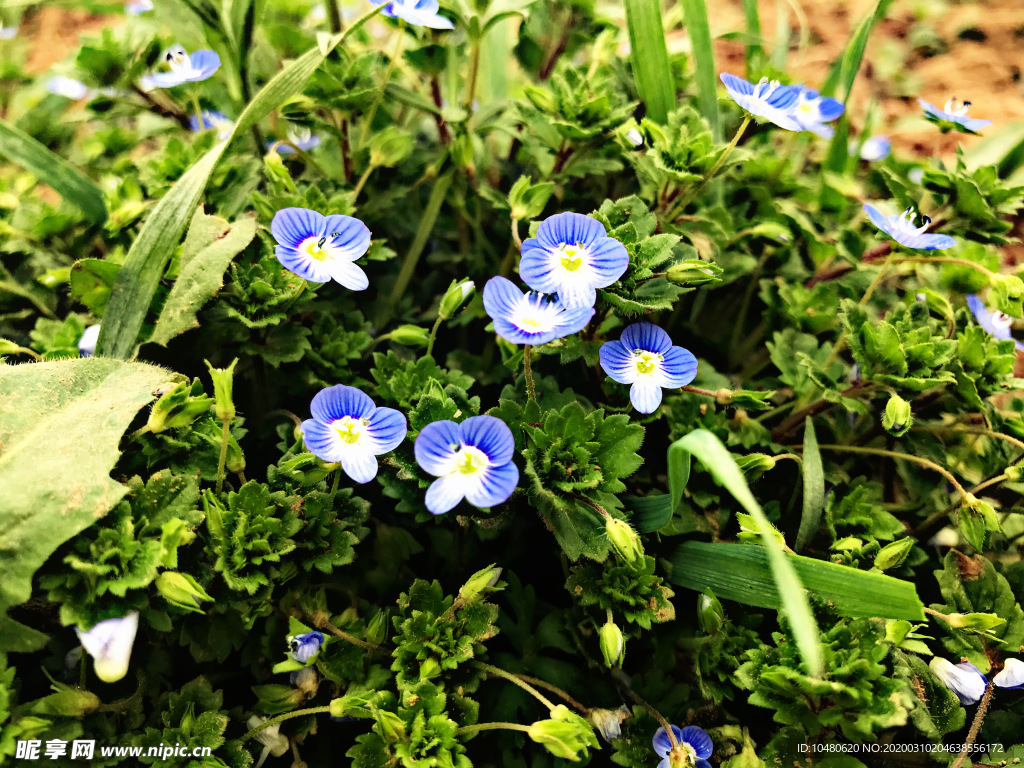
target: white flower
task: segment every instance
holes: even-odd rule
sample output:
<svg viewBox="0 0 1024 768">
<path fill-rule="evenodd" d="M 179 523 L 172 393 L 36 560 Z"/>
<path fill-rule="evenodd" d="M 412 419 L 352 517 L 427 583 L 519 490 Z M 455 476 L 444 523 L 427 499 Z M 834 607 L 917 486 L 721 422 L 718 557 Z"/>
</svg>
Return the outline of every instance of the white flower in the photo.
<svg viewBox="0 0 1024 768">
<path fill-rule="evenodd" d="M 1024 661 L 1014 658 L 1006 659 L 1003 669 L 993 677 L 993 681 L 996 686 L 1009 689 L 1016 689 L 1024 687 Z"/>
<path fill-rule="evenodd" d="M 102 681 L 110 683 L 120 680 L 127 674 L 133 645 L 138 627 L 139 615 L 137 611 L 132 611 L 122 618 L 114 618 L 101 621 L 86 632 L 76 627 L 76 632 L 84 649 L 94 660 L 94 667 L 96 674 Z"/>
<path fill-rule="evenodd" d="M 289 750 L 289 741 L 287 737 L 279 732 L 279 724 L 273 724 L 257 732 L 253 737 L 265 746 L 254 768 L 261 768 L 268 755 L 280 756 Z M 247 727 L 252 730 L 260 726 L 267 719 L 254 714 L 247 722 Z"/>
<path fill-rule="evenodd" d="M 100 325 L 96 324 L 87 327 L 80 338 L 78 344 L 79 353 L 83 357 L 88 357 L 94 355 L 100 331 Z"/>
<path fill-rule="evenodd" d="M 962 662 L 955 665 L 946 659 L 934 657 L 928 665 L 931 670 L 941 682 L 955 694 L 963 705 L 973 704 L 979 701 L 984 694 L 987 686 L 987 680 L 978 668 L 969 662 Z"/>
</svg>

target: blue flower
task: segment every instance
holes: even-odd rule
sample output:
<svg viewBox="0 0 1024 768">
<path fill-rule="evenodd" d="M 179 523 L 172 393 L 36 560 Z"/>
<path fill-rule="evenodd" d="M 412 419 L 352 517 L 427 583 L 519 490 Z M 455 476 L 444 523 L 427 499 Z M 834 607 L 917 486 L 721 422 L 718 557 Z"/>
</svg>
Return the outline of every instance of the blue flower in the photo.
<svg viewBox="0 0 1024 768">
<path fill-rule="evenodd" d="M 0 22 L 0 40 L 8 40 L 16 37 L 18 30 L 17 26 L 5 26 L 1 20 Z"/>
<path fill-rule="evenodd" d="M 212 110 L 202 110 L 200 124 L 200 117 L 196 115 L 192 115 L 189 120 L 190 124 L 190 128 L 192 132 L 199 133 L 213 129 L 217 131 L 217 136 L 220 141 L 224 141 L 228 139 L 232 132 L 234 125 L 233 121 L 228 118 L 220 112 Z"/>
<path fill-rule="evenodd" d="M 876 135 L 869 138 L 862 143 L 860 150 L 860 158 L 867 162 L 875 162 L 880 161 L 888 157 L 891 152 L 891 141 L 887 136 L 881 135 Z"/>
<path fill-rule="evenodd" d="M 599 350 L 600 363 L 606 374 L 616 382 L 630 385 L 630 402 L 642 413 L 651 413 L 657 409 L 662 399 L 662 388 L 677 388 L 690 383 L 695 378 L 698 364 L 693 354 L 681 347 L 673 346 L 670 337 L 664 330 L 650 323 L 643 322 L 630 325 L 624 329 L 619 340 L 606 342 Z"/>
<path fill-rule="evenodd" d="M 76 627 L 76 633 L 83 648 L 94 660 L 94 668 L 97 676 L 101 680 L 109 683 L 121 680 L 127 673 L 135 637 L 138 629 L 139 613 L 133 610 L 122 618 L 113 618 L 100 621 L 86 632 Z"/>
<path fill-rule="evenodd" d="M 1015 658 L 1010 658 L 1005 661 L 1003 669 L 993 677 L 993 683 L 998 687 L 1006 689 L 1020 689 L 1024 688 L 1024 662 Z"/>
<path fill-rule="evenodd" d="M 78 80 L 61 75 L 58 75 L 50 78 L 47 82 L 47 90 L 54 94 L 76 101 L 83 98 L 88 94 L 89 90 L 85 84 Z"/>
<path fill-rule="evenodd" d="M 362 221 L 352 217 L 338 214 L 326 216 L 305 208 L 291 207 L 277 211 L 271 223 L 271 232 L 278 244 L 274 253 L 284 267 L 310 282 L 323 283 L 333 279 L 351 290 L 365 290 L 369 284 L 366 274 L 354 262 L 367 252 L 372 234 Z"/>
<path fill-rule="evenodd" d="M 439 515 L 451 510 L 464 498 L 476 507 L 487 508 L 500 504 L 507 500 L 518 484 L 519 470 L 513 462 L 514 440 L 510 429 L 501 419 L 486 415 L 468 417 L 462 424 L 446 420 L 429 423 L 416 438 L 414 452 L 418 464 L 427 472 L 439 478 L 427 490 L 425 504 L 432 514 Z"/>
<path fill-rule="evenodd" d="M 670 766 L 692 766 L 696 768 L 712 768 L 707 760 L 713 752 L 713 743 L 711 737 L 702 729 L 696 726 L 689 726 L 682 728 L 672 725 L 672 731 L 678 746 L 674 753 L 684 760 L 673 760 L 673 754 L 672 742 L 664 727 L 659 728 L 653 738 L 653 747 L 657 755 L 663 759 L 659 763 L 658 768 L 670 768 Z"/>
<path fill-rule="evenodd" d="M 125 3 L 124 9 L 127 14 L 132 15 L 139 15 L 153 10 L 154 8 L 152 0 L 134 0 Z"/>
<path fill-rule="evenodd" d="M 315 148 L 319 146 L 321 142 L 321 138 L 313 133 L 309 127 L 305 126 L 292 126 L 287 129 L 287 140 L 301 151 L 307 151 Z M 295 154 L 296 150 L 287 144 L 280 144 L 277 148 L 278 154 Z M 268 149 L 277 142 L 271 141 L 268 144 Z"/>
<path fill-rule="evenodd" d="M 206 49 L 197 51 L 189 55 L 181 45 L 175 45 L 164 54 L 164 58 L 169 67 L 169 71 L 156 73 L 142 79 L 143 85 L 148 88 L 169 88 L 188 82 L 196 82 L 205 80 L 212 76 L 221 66 L 220 56 L 216 52 Z"/>
<path fill-rule="evenodd" d="M 100 331 L 100 325 L 91 325 L 86 328 L 83 333 L 78 342 L 78 347 L 81 357 L 89 357 L 94 355 Z"/>
<path fill-rule="evenodd" d="M 373 5 L 386 5 L 381 14 L 394 18 L 398 18 L 413 26 L 423 26 L 440 30 L 451 30 L 455 28 L 452 21 L 439 14 L 439 0 L 392 0 L 386 3 L 381 3 L 370 0 Z"/>
<path fill-rule="evenodd" d="M 981 328 L 998 340 L 1008 340 L 1013 338 L 1010 329 L 1012 322 L 1011 318 L 998 310 L 990 311 L 977 295 L 971 294 L 966 297 L 968 306 Z M 1024 351 L 1024 343 L 1015 340 L 1016 349 Z"/>
<path fill-rule="evenodd" d="M 303 439 L 308 450 L 326 462 L 340 462 L 343 470 L 353 480 L 359 483 L 366 483 L 376 476 L 378 469 L 377 455 L 390 452 L 404 440 L 407 432 L 406 419 L 399 411 L 385 407 L 376 407 L 371 398 L 356 387 L 336 385 L 324 389 L 315 395 L 311 403 L 312 418 L 302 423 Z"/>
<path fill-rule="evenodd" d="M 522 246 L 522 256 L 519 268 L 520 276 L 529 287 L 541 293 L 556 293 L 565 308 L 592 307 L 596 300 L 596 288 L 605 288 L 618 280 L 629 266 L 629 255 L 620 241 L 607 235 L 604 225 L 593 217 L 571 212 L 565 212 L 550 217 L 541 223 L 537 231 L 537 237 L 527 239 Z"/>
<path fill-rule="evenodd" d="M 494 322 L 494 328 L 497 335 L 514 344 L 540 345 L 578 332 L 588 324 L 594 313 L 594 308 L 590 306 L 567 309 L 560 301 L 532 292 L 524 294 L 508 279 L 498 276 L 490 279 L 485 286 L 483 294 L 484 309 Z"/>
<path fill-rule="evenodd" d="M 968 662 L 962 662 L 955 665 L 945 659 L 938 657 L 934 657 L 929 664 L 930 669 L 942 683 L 955 694 L 963 705 L 973 704 L 980 700 L 984 694 L 988 681 L 982 672 L 974 665 Z"/>
<path fill-rule="evenodd" d="M 964 133 L 975 134 L 982 129 L 991 125 L 993 121 L 967 117 L 967 112 L 972 102 L 967 101 L 959 102 L 954 98 L 949 100 L 941 110 L 925 100 L 918 98 L 926 119 L 936 124 L 944 134 L 952 130 Z"/>
<path fill-rule="evenodd" d="M 923 224 L 919 227 L 914 227 L 914 208 L 909 208 L 900 215 L 884 215 L 876 207 L 865 203 L 864 208 L 873 224 L 880 230 L 886 233 L 899 244 L 911 249 L 928 250 L 941 250 L 953 247 L 956 243 L 955 239 L 946 235 L 925 233 L 931 222 L 930 218 L 926 216 L 922 217 Z"/>
<path fill-rule="evenodd" d="M 835 130 L 827 123 L 837 119 L 844 113 L 845 107 L 842 103 L 834 99 L 821 96 L 816 90 L 805 87 L 799 87 L 797 102 L 791 115 L 799 124 L 802 130 L 810 131 L 821 137 L 828 139 L 832 138 Z"/>
<path fill-rule="evenodd" d="M 752 115 L 764 118 L 784 129 L 797 132 L 804 129 L 794 116 L 793 111 L 797 104 L 800 93 L 800 87 L 782 86 L 779 81 L 773 81 L 763 78 L 755 85 L 737 76 L 723 72 L 720 77 L 729 95 L 739 106 Z"/>
<path fill-rule="evenodd" d="M 325 640 L 325 636 L 320 631 L 311 631 L 300 635 L 290 636 L 286 639 L 289 647 L 289 655 L 292 659 L 301 663 L 306 664 L 320 652 L 321 647 Z"/>
</svg>

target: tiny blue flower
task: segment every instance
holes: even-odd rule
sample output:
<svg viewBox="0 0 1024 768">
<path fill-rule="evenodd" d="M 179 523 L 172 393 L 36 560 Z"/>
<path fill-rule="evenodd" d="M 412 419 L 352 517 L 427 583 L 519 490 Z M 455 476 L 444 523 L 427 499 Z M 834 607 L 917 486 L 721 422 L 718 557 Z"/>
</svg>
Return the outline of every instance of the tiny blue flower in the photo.
<svg viewBox="0 0 1024 768">
<path fill-rule="evenodd" d="M 131 0 L 130 2 L 126 2 L 124 6 L 125 12 L 130 15 L 140 15 L 151 11 L 155 8 L 151 0 Z"/>
<path fill-rule="evenodd" d="M 692 766 L 696 768 L 712 768 L 707 760 L 713 752 L 713 742 L 708 733 L 696 726 L 689 726 L 681 728 L 671 724 L 672 731 L 678 745 L 673 756 L 672 742 L 664 727 L 659 728 L 653 738 L 653 747 L 657 755 L 663 759 L 658 763 L 658 768 L 670 768 L 670 766 Z M 675 755 L 679 756 L 674 760 Z"/>
<path fill-rule="evenodd" d="M 922 217 L 923 224 L 919 227 L 914 227 L 914 208 L 909 208 L 900 215 L 885 215 L 872 205 L 865 204 L 864 209 L 873 224 L 880 230 L 884 232 L 901 245 L 908 248 L 922 250 L 941 250 L 953 247 L 956 243 L 955 239 L 947 235 L 925 233 L 931 222 L 930 218 L 926 216 Z"/>
<path fill-rule="evenodd" d="M 54 94 L 76 101 L 83 98 L 88 94 L 89 90 L 85 84 L 78 80 L 61 75 L 58 75 L 50 78 L 47 82 L 47 90 Z"/>
<path fill-rule="evenodd" d="M 271 223 L 271 232 L 277 243 L 275 255 L 284 267 L 310 282 L 325 283 L 333 279 L 350 290 L 365 290 L 369 284 L 366 274 L 354 262 L 367 252 L 372 234 L 360 219 L 338 214 L 326 216 L 305 208 L 291 207 L 277 211 Z"/>
<path fill-rule="evenodd" d="M 228 118 L 220 112 L 212 110 L 202 110 L 201 115 L 193 115 L 189 118 L 191 131 L 195 133 L 200 133 L 212 129 L 217 131 L 217 136 L 220 141 L 224 141 L 228 139 L 232 132 L 234 125 L 233 121 Z"/>
<path fill-rule="evenodd" d="M 583 329 L 594 315 L 594 309 L 591 305 L 568 310 L 559 300 L 546 297 L 542 294 L 530 292 L 524 294 L 508 279 L 498 276 L 491 278 L 484 287 L 483 302 L 486 313 L 492 318 L 497 335 L 514 344 L 539 345 L 573 334 Z"/>
<path fill-rule="evenodd" d="M 971 294 L 966 297 L 968 306 L 981 328 L 998 340 L 1008 340 L 1013 338 L 1011 332 L 1012 318 L 997 310 L 990 311 L 977 295 Z M 1024 343 L 1015 340 L 1016 349 L 1024 351 Z"/>
<path fill-rule="evenodd" d="M 988 682 L 986 677 L 976 666 L 969 662 L 962 662 L 955 665 L 945 659 L 938 657 L 934 657 L 929 664 L 930 669 L 942 683 L 955 694 L 963 705 L 973 704 L 980 700 L 984 694 Z"/>
<path fill-rule="evenodd" d="M 86 328 L 83 333 L 78 342 L 78 347 L 81 357 L 89 357 L 95 354 L 95 350 L 100 332 L 100 325 L 91 325 Z"/>
<path fill-rule="evenodd" d="M 620 241 L 607 235 L 604 225 L 593 217 L 571 212 L 565 212 L 549 217 L 538 226 L 537 237 L 527 239 L 522 245 L 522 256 L 519 268 L 520 276 L 529 287 L 540 293 L 556 293 L 565 308 L 570 309 L 593 306 L 596 300 L 596 288 L 605 288 L 618 280 L 629 266 L 629 255 Z"/>
<path fill-rule="evenodd" d="M 991 125 L 992 120 L 970 118 L 966 116 L 971 103 L 967 101 L 959 102 L 954 98 L 949 100 L 941 110 L 925 100 L 918 98 L 926 119 L 936 124 L 944 134 L 952 130 L 964 133 L 976 134 L 982 129 Z"/>
<path fill-rule="evenodd" d="M 763 77 L 756 85 L 729 73 L 722 73 L 720 77 L 729 95 L 739 106 L 752 115 L 764 118 L 784 129 L 798 132 L 804 129 L 794 116 L 793 111 L 797 104 L 800 92 L 798 87 L 781 85 L 779 81 L 770 81 Z"/>
<path fill-rule="evenodd" d="M 86 632 L 76 627 L 75 631 L 83 648 L 94 660 L 94 670 L 98 678 L 109 683 L 121 680 L 127 673 L 135 637 L 138 630 L 139 612 L 133 611 L 121 618 L 113 618 L 100 621 Z"/>
<path fill-rule="evenodd" d="M 885 159 L 891 152 L 891 142 L 888 136 L 880 135 L 876 135 L 869 138 L 862 143 L 860 150 L 860 158 L 867 162 L 877 162 Z"/>
<path fill-rule="evenodd" d="M 414 446 L 414 454 L 420 467 L 438 478 L 427 490 L 425 501 L 428 510 L 435 515 L 444 514 L 453 508 L 464 498 L 478 508 L 490 508 L 506 501 L 519 483 L 519 470 L 513 462 L 514 440 L 510 429 L 501 419 L 486 415 L 468 417 L 461 424 L 446 420 L 429 423 L 417 436 Z"/>
<path fill-rule="evenodd" d="M 290 636 L 286 639 L 289 647 L 289 655 L 292 659 L 301 663 L 306 664 L 320 652 L 321 647 L 325 640 L 325 636 L 320 631 L 311 631 L 300 635 Z"/>
<path fill-rule="evenodd" d="M 340 462 L 343 470 L 354 482 L 365 483 L 376 477 L 378 469 L 377 455 L 390 452 L 404 440 L 407 433 L 406 419 L 399 411 L 385 407 L 376 407 L 371 398 L 356 387 L 337 385 L 323 389 L 311 401 L 311 419 L 304 421 L 301 426 L 304 441 L 308 450 L 325 462 Z"/>
<path fill-rule="evenodd" d="M 805 87 L 800 87 L 796 104 L 792 112 L 792 116 L 800 126 L 802 130 L 810 131 L 823 138 L 830 139 L 834 133 L 832 126 L 826 124 L 837 119 L 844 113 L 845 108 L 842 103 L 834 99 L 822 96 L 815 90 Z"/>
<path fill-rule="evenodd" d="M 5 26 L 1 20 L 0 22 L 0 40 L 10 40 L 17 36 L 18 28 L 17 26 Z"/>
<path fill-rule="evenodd" d="M 630 385 L 630 400 L 640 413 L 651 413 L 657 409 L 662 399 L 662 388 L 677 388 L 690 383 L 695 378 L 698 364 L 693 354 L 681 347 L 673 346 L 670 337 L 664 330 L 650 323 L 642 322 L 630 325 L 624 329 L 619 340 L 606 342 L 599 350 L 600 363 L 606 374 L 616 382 Z"/>
<path fill-rule="evenodd" d="M 998 687 L 1006 689 L 1020 689 L 1024 688 L 1024 662 L 1015 658 L 1010 658 L 1005 661 L 1003 669 L 993 677 L 993 683 Z"/>
<path fill-rule="evenodd" d="M 176 45 L 169 49 L 163 56 L 169 67 L 169 71 L 156 73 L 143 78 L 143 84 L 148 88 L 169 88 L 188 82 L 196 82 L 205 80 L 212 76 L 221 66 L 221 60 L 217 53 L 209 49 L 199 50 L 189 55 L 181 45 Z"/>
<path fill-rule="evenodd" d="M 318 147 L 321 143 L 321 138 L 313 133 L 309 127 L 305 126 L 292 126 L 287 129 L 286 135 L 289 142 L 302 151 L 307 151 Z M 278 154 L 295 154 L 296 150 L 287 144 L 282 144 L 277 147 Z M 276 142 L 270 141 L 268 144 L 268 149 Z"/>
<path fill-rule="evenodd" d="M 425 26 L 433 29 L 444 30 L 451 30 L 455 28 L 453 22 L 438 13 L 440 7 L 439 0 L 392 0 L 386 3 L 381 3 L 370 0 L 373 5 L 386 5 L 381 13 L 386 16 L 400 19 L 413 26 Z"/>
</svg>

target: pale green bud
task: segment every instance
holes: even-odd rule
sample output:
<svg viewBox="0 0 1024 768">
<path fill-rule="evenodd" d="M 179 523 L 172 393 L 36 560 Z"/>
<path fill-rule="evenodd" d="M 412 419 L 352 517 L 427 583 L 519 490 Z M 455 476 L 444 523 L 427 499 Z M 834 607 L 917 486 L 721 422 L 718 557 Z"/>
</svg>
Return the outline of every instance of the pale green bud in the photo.
<svg viewBox="0 0 1024 768">
<path fill-rule="evenodd" d="M 411 134 L 394 126 L 390 126 L 382 130 L 376 131 L 370 139 L 370 165 L 374 167 L 393 167 L 406 158 L 411 152 L 413 144 Z"/>
<path fill-rule="evenodd" d="M 621 664 L 624 658 L 625 640 L 621 631 L 614 622 L 609 621 L 599 629 L 599 643 L 606 666 L 612 668 Z"/>
<path fill-rule="evenodd" d="M 902 436 L 911 428 L 913 419 L 911 404 L 898 395 L 892 394 L 887 402 L 882 419 L 882 427 L 895 436 Z"/>
<path fill-rule="evenodd" d="M 565 705 L 558 705 L 550 711 L 551 719 L 534 722 L 529 727 L 528 736 L 534 741 L 542 745 L 555 756 L 574 761 L 579 761 L 581 752 L 586 756 L 588 747 L 599 748 L 599 744 L 590 724 L 580 716 L 570 712 Z"/>
<path fill-rule="evenodd" d="M 22 348 L 17 344 L 7 339 L 0 338 L 0 356 L 18 354 Z"/>
<path fill-rule="evenodd" d="M 192 395 L 192 385 L 187 382 L 182 382 L 162 394 L 157 402 L 153 406 L 147 424 L 150 431 L 156 433 L 172 428 L 178 428 L 190 425 L 198 418 L 209 410 L 213 401 L 204 394 Z"/>
<path fill-rule="evenodd" d="M 231 421 L 235 418 L 236 410 L 233 401 L 233 376 L 235 367 L 239 361 L 236 357 L 227 368 L 220 369 L 214 368 L 209 361 L 205 361 L 210 373 L 213 382 L 215 401 L 215 412 L 220 421 Z"/>
<path fill-rule="evenodd" d="M 906 537 L 890 543 L 881 549 L 876 555 L 874 559 L 874 566 L 880 570 L 888 570 L 900 566 L 906 559 L 910 553 L 915 543 L 914 539 L 910 537 Z"/>
<path fill-rule="evenodd" d="M 628 563 L 635 563 L 643 557 L 644 550 L 639 536 L 633 528 L 625 521 L 609 517 L 605 522 L 606 533 L 612 546 L 620 557 Z"/>
<path fill-rule="evenodd" d="M 375 645 L 381 644 L 386 638 L 387 632 L 388 612 L 384 609 L 379 609 L 371 618 L 367 624 L 367 628 L 365 634 L 366 641 Z"/>
<path fill-rule="evenodd" d="M 994 614 L 990 613 L 974 613 L 964 614 L 954 613 L 948 615 L 946 618 L 951 628 L 983 631 L 995 628 L 1005 624 L 1005 620 Z"/>
<path fill-rule="evenodd" d="M 379 734 L 386 743 L 393 743 L 399 741 L 404 740 L 406 736 L 406 730 L 404 722 L 397 714 L 384 710 L 375 710 L 374 715 L 377 729 Z"/>
<path fill-rule="evenodd" d="M 721 604 L 710 589 L 706 589 L 698 598 L 698 618 L 700 626 L 705 633 L 712 636 L 717 634 L 723 626 L 725 621 L 725 614 Z"/>
<path fill-rule="evenodd" d="M 389 334 L 391 339 L 396 343 L 411 347 L 426 347 L 429 340 L 429 333 L 426 329 L 416 325 L 406 324 L 396 328 Z"/>
<path fill-rule="evenodd" d="M 446 320 L 452 316 L 472 295 L 475 291 L 475 285 L 473 281 L 466 279 L 467 280 L 457 281 L 453 280 L 442 299 L 439 308 L 439 315 L 442 320 Z"/>
<path fill-rule="evenodd" d="M 155 586 L 162 596 L 173 605 L 192 612 L 204 613 L 200 606 L 201 602 L 213 601 L 213 599 L 191 575 L 171 571 L 163 571 L 155 581 Z"/>
<path fill-rule="evenodd" d="M 500 590 L 504 585 L 497 586 L 503 569 L 493 564 L 479 571 L 469 578 L 459 591 L 459 597 L 464 605 L 469 605 L 480 601 L 489 592 Z"/>
<path fill-rule="evenodd" d="M 675 264 L 669 267 L 666 273 L 666 277 L 669 282 L 685 285 L 698 285 L 719 280 L 722 269 L 715 264 L 698 259 L 690 259 Z"/>
</svg>

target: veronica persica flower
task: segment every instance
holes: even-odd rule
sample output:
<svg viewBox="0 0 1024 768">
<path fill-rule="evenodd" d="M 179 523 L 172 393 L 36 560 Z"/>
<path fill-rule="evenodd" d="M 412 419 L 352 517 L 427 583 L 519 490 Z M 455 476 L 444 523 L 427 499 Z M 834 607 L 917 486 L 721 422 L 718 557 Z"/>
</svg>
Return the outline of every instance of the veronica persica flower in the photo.
<svg viewBox="0 0 1024 768">
<path fill-rule="evenodd" d="M 317 655 L 320 651 L 320 649 L 325 640 L 325 636 L 320 631 L 311 631 L 303 634 L 288 637 L 289 655 L 296 661 L 305 664 Z"/>
<path fill-rule="evenodd" d="M 152 11 L 154 8 L 153 4 L 151 0 L 134 0 L 130 2 L 126 2 L 124 8 L 126 13 L 130 15 L 140 15 L 144 13 Z"/>
<path fill-rule="evenodd" d="M 628 253 L 621 242 L 607 235 L 604 225 L 593 217 L 571 212 L 565 212 L 550 217 L 541 223 L 537 231 L 537 237 L 527 239 L 522 246 L 522 256 L 519 268 L 521 278 L 531 288 L 541 293 L 556 293 L 565 308 L 593 307 L 596 299 L 596 289 L 606 287 L 617 281 L 627 269 L 629 261 Z"/>
<path fill-rule="evenodd" d="M 1012 658 L 1005 661 L 1003 669 L 993 677 L 993 682 L 995 686 L 1007 689 L 1020 689 L 1024 688 L 1024 662 L 1016 658 Z"/>
<path fill-rule="evenodd" d="M 502 420 L 492 416 L 482 415 L 468 418 L 461 423 L 446 420 L 430 423 L 419 433 L 414 446 L 414 454 L 420 467 L 438 478 L 427 490 L 425 504 L 432 514 L 439 515 L 451 510 L 464 498 L 476 507 L 489 508 L 506 501 L 519 483 L 519 470 L 513 462 L 514 440 L 511 431 Z"/>
<path fill-rule="evenodd" d="M 834 99 L 821 96 L 816 90 L 802 86 L 798 92 L 797 102 L 792 112 L 792 116 L 800 126 L 802 130 L 810 131 L 823 138 L 830 139 L 834 133 L 834 129 L 828 123 L 839 118 L 845 111 L 844 104 Z"/>
<path fill-rule="evenodd" d="M 85 84 L 78 80 L 61 75 L 58 75 L 50 78 L 47 82 L 47 90 L 54 94 L 76 101 L 85 97 L 88 93 L 88 88 Z"/>
<path fill-rule="evenodd" d="M 336 385 L 322 390 L 311 401 L 312 418 L 302 423 L 303 440 L 308 450 L 326 462 L 338 462 L 349 477 L 359 483 L 366 483 L 376 476 L 378 469 L 377 456 L 391 451 L 403 441 L 407 433 L 406 418 L 399 412 L 390 408 L 376 407 L 371 398 L 356 387 Z"/>
<path fill-rule="evenodd" d="M 909 208 L 899 215 L 886 215 L 870 204 L 865 204 L 864 209 L 871 221 L 878 229 L 887 234 L 898 243 L 908 248 L 922 250 L 941 250 L 953 247 L 956 243 L 955 239 L 947 235 L 935 234 L 925 234 L 931 223 L 931 219 L 925 215 L 921 217 L 923 223 L 919 228 L 914 225 L 915 217 L 913 208 Z"/>
<path fill-rule="evenodd" d="M 971 294 L 966 297 L 968 306 L 981 328 L 998 340 L 1008 340 L 1013 338 L 1010 329 L 1013 320 L 1007 315 L 997 310 L 989 310 L 977 295 Z M 1016 349 L 1024 351 L 1024 343 L 1015 340 Z"/>
<path fill-rule="evenodd" d="M 943 658 L 935 657 L 929 662 L 929 667 L 939 680 L 957 696 L 962 705 L 974 704 L 981 699 L 987 686 L 987 679 L 976 666 L 968 662 L 962 662 L 955 665 Z"/>
<path fill-rule="evenodd" d="M 753 84 L 735 75 L 723 72 L 720 77 L 729 95 L 739 106 L 752 115 L 766 119 L 780 127 L 792 131 L 800 131 L 804 129 L 794 116 L 793 111 L 797 104 L 800 92 L 798 87 L 780 85 L 780 81 L 770 81 L 763 77 L 757 84 Z"/>
<path fill-rule="evenodd" d="M 888 157 L 891 152 L 891 141 L 887 136 L 881 135 L 872 136 L 862 143 L 860 150 L 860 158 L 867 162 L 875 162 L 880 161 Z"/>
<path fill-rule="evenodd" d="M 287 129 L 286 133 L 288 141 L 297 148 L 302 151 L 307 151 L 315 148 L 319 146 L 321 142 L 321 138 L 313 133 L 309 127 L 305 126 L 292 126 Z M 279 154 L 294 154 L 296 150 L 287 144 L 282 144 L 276 148 Z"/>
<path fill-rule="evenodd" d="M 660 328 L 650 323 L 643 322 L 630 325 L 624 329 L 619 340 L 606 342 L 599 350 L 600 363 L 607 375 L 615 381 L 630 385 L 630 402 L 642 413 L 651 413 L 658 408 L 662 399 L 662 388 L 677 388 L 690 383 L 695 378 L 698 364 L 694 355 L 682 347 L 674 346 L 668 334 Z"/>
<path fill-rule="evenodd" d="M 16 26 L 10 26 L 4 25 L 2 21 L 0 21 L 0 40 L 7 40 L 12 39 L 17 35 L 18 27 Z"/>
<path fill-rule="evenodd" d="M 152 74 L 143 79 L 145 85 L 151 88 L 169 88 L 189 82 L 196 82 L 205 80 L 212 76 L 221 66 L 220 56 L 216 52 L 207 49 L 199 50 L 189 55 L 181 45 L 175 45 L 164 54 L 164 59 L 169 66 L 169 71 Z"/>
<path fill-rule="evenodd" d="M 79 340 L 78 345 L 79 352 L 82 357 L 89 357 L 94 355 L 100 331 L 100 325 L 91 325 L 86 328 Z"/>
<path fill-rule="evenodd" d="M 138 627 L 139 616 L 138 612 L 132 611 L 122 618 L 114 618 L 100 621 L 87 631 L 76 628 L 76 632 L 83 648 L 94 660 L 94 667 L 96 674 L 102 681 L 110 683 L 120 680 L 127 674 L 132 650 Z"/>
<path fill-rule="evenodd" d="M 254 768 L 261 768 L 267 757 L 271 755 L 277 757 L 287 753 L 291 745 L 288 737 L 279 732 L 280 724 L 276 723 L 261 729 L 254 734 L 253 738 L 264 746 L 260 756 Z M 252 731 L 264 723 L 269 719 L 258 715 L 252 715 L 247 722 L 247 728 Z"/>
<path fill-rule="evenodd" d="M 440 30 L 451 30 L 455 28 L 452 21 L 439 14 L 439 0 L 392 0 L 386 3 L 370 1 L 375 6 L 385 5 L 381 13 L 386 16 L 399 19 L 413 26 L 423 26 Z"/>
<path fill-rule="evenodd" d="M 943 133 L 955 130 L 959 132 L 975 134 L 982 129 L 991 125 L 991 120 L 971 118 L 966 115 L 972 102 L 968 101 L 959 102 L 955 98 L 948 100 L 941 110 L 923 99 L 918 99 L 926 118 L 937 125 Z"/>
<path fill-rule="evenodd" d="M 271 232 L 278 244 L 274 253 L 284 267 L 310 282 L 323 283 L 333 279 L 351 290 L 365 290 L 369 284 L 366 274 L 354 262 L 368 251 L 371 237 L 369 229 L 359 219 L 337 214 L 325 216 L 309 209 L 293 207 L 278 210 L 271 223 Z"/>
<path fill-rule="evenodd" d="M 490 279 L 484 287 L 483 302 L 485 310 L 494 322 L 495 332 L 504 339 L 515 344 L 538 345 L 573 334 L 581 330 L 588 324 L 594 313 L 593 305 L 567 309 L 561 301 L 536 293 L 523 293 L 508 279 L 497 276 Z"/>
<path fill-rule="evenodd" d="M 682 728 L 672 725 L 672 731 L 678 745 L 673 751 L 672 742 L 664 727 L 659 728 L 653 738 L 653 747 L 657 755 L 662 758 L 657 768 L 673 768 L 687 766 L 698 768 L 712 768 L 707 760 L 713 752 L 713 742 L 708 733 L 696 726 L 689 726 Z"/>
<path fill-rule="evenodd" d="M 212 110 L 202 110 L 201 117 L 197 115 L 193 115 L 189 118 L 191 132 L 199 133 L 209 130 L 216 130 L 218 139 L 224 141 L 230 136 L 234 126 L 234 122 L 220 112 Z"/>
</svg>

